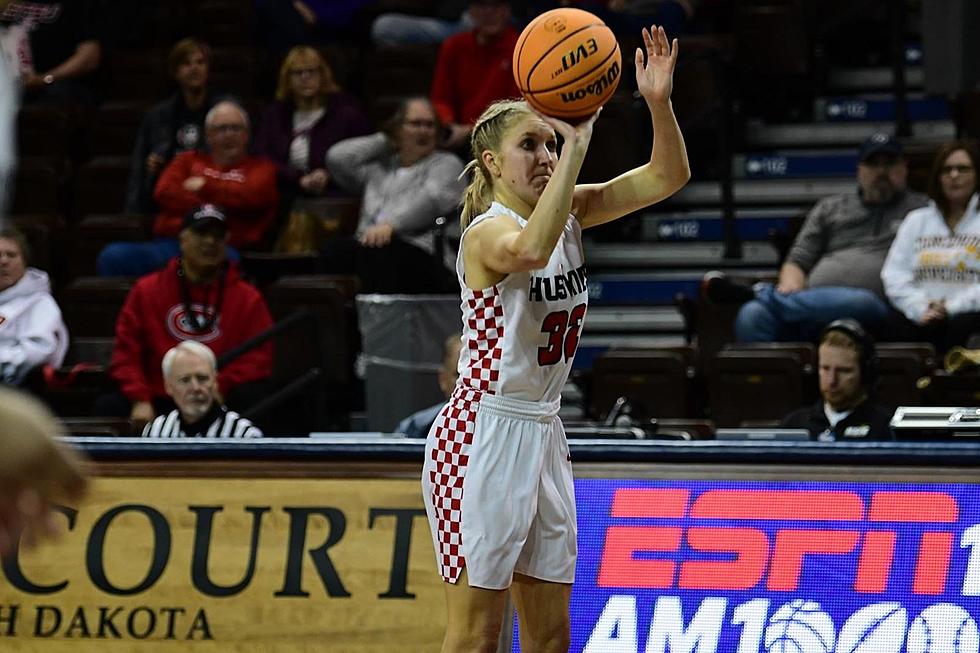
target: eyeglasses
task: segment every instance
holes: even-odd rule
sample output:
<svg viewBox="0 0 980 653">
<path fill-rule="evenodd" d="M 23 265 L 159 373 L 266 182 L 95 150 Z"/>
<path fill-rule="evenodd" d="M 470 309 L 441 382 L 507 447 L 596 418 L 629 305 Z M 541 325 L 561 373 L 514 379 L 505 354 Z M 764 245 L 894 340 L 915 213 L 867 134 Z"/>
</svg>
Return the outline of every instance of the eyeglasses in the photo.
<svg viewBox="0 0 980 653">
<path fill-rule="evenodd" d="M 950 175 L 955 171 L 958 175 L 963 175 L 974 172 L 974 167 L 971 165 L 960 164 L 956 165 L 945 165 L 940 168 L 940 173 L 943 175 Z"/>
<path fill-rule="evenodd" d="M 212 132 L 221 134 L 228 133 L 236 134 L 244 132 L 246 128 L 243 124 L 213 124 L 208 127 L 208 130 Z"/>
<path fill-rule="evenodd" d="M 290 71 L 290 75 L 294 77 L 311 76 L 317 76 L 320 72 L 319 68 L 304 68 L 302 69 L 294 69 Z"/>
<path fill-rule="evenodd" d="M 405 120 L 403 124 L 409 126 L 417 128 L 427 128 L 431 129 L 436 127 L 436 122 L 432 120 L 424 120 L 418 119 L 416 120 Z"/>
</svg>

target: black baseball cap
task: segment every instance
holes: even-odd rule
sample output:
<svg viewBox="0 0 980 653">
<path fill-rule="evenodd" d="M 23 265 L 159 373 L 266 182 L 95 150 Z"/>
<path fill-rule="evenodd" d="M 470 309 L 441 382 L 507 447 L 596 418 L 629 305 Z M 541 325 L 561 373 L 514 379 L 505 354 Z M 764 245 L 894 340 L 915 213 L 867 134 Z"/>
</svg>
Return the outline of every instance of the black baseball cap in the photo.
<svg viewBox="0 0 980 653">
<path fill-rule="evenodd" d="M 901 156 L 903 153 L 903 149 L 900 143 L 889 134 L 882 132 L 876 132 L 867 138 L 860 147 L 858 157 L 859 161 L 863 162 L 872 156 L 879 154 L 884 154 L 896 156 Z"/>
<path fill-rule="evenodd" d="M 217 228 L 223 232 L 227 230 L 227 224 L 226 217 L 222 210 L 213 204 L 205 204 L 198 206 L 186 213 L 183 219 L 182 228 L 190 228 L 195 231 L 204 231 Z"/>
</svg>

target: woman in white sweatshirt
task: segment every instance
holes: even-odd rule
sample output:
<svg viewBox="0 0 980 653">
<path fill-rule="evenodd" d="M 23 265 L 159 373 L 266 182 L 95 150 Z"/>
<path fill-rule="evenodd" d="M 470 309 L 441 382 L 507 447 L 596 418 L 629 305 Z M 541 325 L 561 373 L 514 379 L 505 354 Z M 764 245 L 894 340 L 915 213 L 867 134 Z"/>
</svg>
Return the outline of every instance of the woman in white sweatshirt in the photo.
<svg viewBox="0 0 980 653">
<path fill-rule="evenodd" d="M 2 226 L 0 230 L 0 383 L 15 385 L 20 384 L 31 369 L 44 364 L 61 366 L 68 347 L 68 335 L 59 307 L 51 295 L 50 284 L 47 273 L 27 266 L 27 248 L 25 236 L 13 226 Z"/>
<path fill-rule="evenodd" d="M 978 209 L 977 154 L 967 142 L 952 142 L 939 147 L 930 175 L 929 194 L 932 200 L 928 206 L 908 212 L 895 237 L 881 272 L 884 288 L 889 301 L 915 326 L 917 337 L 933 342 L 942 353 L 951 346 L 964 344 L 971 334 L 980 332 L 980 213 Z"/>
</svg>

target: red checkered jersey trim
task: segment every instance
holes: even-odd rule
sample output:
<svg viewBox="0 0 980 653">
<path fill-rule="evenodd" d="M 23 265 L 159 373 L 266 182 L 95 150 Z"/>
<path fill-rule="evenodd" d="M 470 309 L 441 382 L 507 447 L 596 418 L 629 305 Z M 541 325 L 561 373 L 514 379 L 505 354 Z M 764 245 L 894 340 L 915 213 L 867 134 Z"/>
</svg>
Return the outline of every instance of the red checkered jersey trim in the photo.
<svg viewBox="0 0 980 653">
<path fill-rule="evenodd" d="M 463 319 L 466 329 L 464 341 L 468 355 L 461 379 L 463 386 L 489 394 L 497 394 L 504 336 L 504 308 L 499 290 L 494 287 L 489 289 L 475 290 L 464 288 L 462 295 L 465 313 Z"/>
<path fill-rule="evenodd" d="M 451 583 L 457 582 L 466 562 L 462 553 L 461 510 L 463 491 L 463 483 L 475 426 L 476 413 L 481 393 L 467 388 L 457 387 L 450 401 L 437 417 L 435 423 L 435 443 L 430 454 L 433 464 L 428 476 L 433 489 L 430 497 L 437 521 L 438 559 L 442 578 Z"/>
</svg>

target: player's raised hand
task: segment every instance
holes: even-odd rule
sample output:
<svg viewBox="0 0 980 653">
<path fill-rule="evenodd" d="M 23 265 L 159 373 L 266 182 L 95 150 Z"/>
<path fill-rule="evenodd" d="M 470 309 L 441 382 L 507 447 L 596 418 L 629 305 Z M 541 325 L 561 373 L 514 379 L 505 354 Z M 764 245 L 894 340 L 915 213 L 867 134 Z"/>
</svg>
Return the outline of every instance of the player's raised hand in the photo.
<svg viewBox="0 0 980 653">
<path fill-rule="evenodd" d="M 679 48 L 677 39 L 669 42 L 663 27 L 651 26 L 650 30 L 643 28 L 642 33 L 645 48 L 637 48 L 635 56 L 635 68 L 638 91 L 650 103 L 664 103 L 669 100 L 672 90 L 672 77 L 676 64 Z"/>
</svg>

